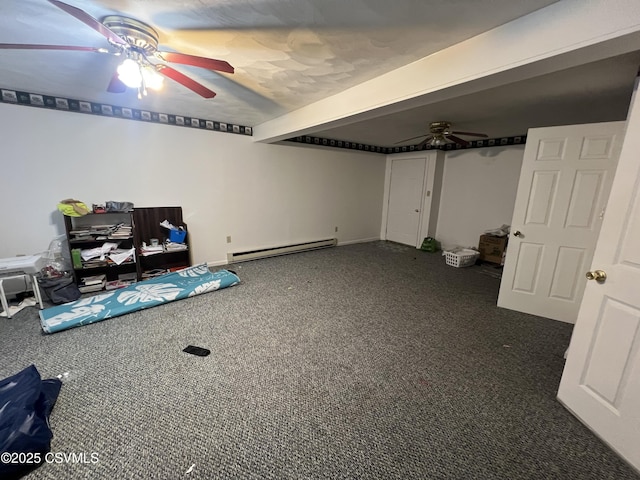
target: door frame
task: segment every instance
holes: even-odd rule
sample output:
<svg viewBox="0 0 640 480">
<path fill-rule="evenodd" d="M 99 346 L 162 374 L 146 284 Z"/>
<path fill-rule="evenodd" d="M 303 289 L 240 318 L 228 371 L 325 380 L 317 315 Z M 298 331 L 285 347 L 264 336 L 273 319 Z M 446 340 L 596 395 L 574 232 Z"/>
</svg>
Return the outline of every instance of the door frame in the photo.
<svg viewBox="0 0 640 480">
<path fill-rule="evenodd" d="M 444 157 L 444 152 L 437 150 L 420 151 L 397 154 L 387 155 L 386 161 L 384 191 L 380 238 L 383 240 L 387 240 L 386 230 L 387 232 L 388 209 L 390 197 L 391 174 L 392 164 L 393 160 L 398 160 L 418 158 L 425 159 L 426 162 L 423 183 L 423 196 L 421 200 L 418 231 L 415 248 L 419 248 L 424 237 L 435 235 L 436 222 L 437 218 L 437 210 L 439 206 L 439 199 L 442 180 L 437 181 L 437 159 Z"/>
</svg>

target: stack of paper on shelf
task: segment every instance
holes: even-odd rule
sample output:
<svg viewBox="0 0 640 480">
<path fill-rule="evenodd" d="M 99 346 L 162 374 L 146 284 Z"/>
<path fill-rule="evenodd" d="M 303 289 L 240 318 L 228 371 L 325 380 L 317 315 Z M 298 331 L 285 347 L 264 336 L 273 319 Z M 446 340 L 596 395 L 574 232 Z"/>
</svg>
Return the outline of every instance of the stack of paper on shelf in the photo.
<svg viewBox="0 0 640 480">
<path fill-rule="evenodd" d="M 168 240 L 165 245 L 166 251 L 178 251 L 187 250 L 188 248 L 187 244 L 170 242 Z"/>
<path fill-rule="evenodd" d="M 86 293 L 98 291 L 102 290 L 105 286 L 106 282 L 106 274 L 100 274 L 92 276 L 82 277 L 78 287 L 81 293 Z"/>
<path fill-rule="evenodd" d="M 143 245 L 140 249 L 140 254 L 143 256 L 147 256 L 162 253 L 164 252 L 164 247 L 161 245 L 157 245 L 153 246 L 144 244 Z"/>
<path fill-rule="evenodd" d="M 115 227 L 108 236 L 109 239 L 127 239 L 132 237 L 132 225 L 119 224 L 115 226 Z"/>
</svg>

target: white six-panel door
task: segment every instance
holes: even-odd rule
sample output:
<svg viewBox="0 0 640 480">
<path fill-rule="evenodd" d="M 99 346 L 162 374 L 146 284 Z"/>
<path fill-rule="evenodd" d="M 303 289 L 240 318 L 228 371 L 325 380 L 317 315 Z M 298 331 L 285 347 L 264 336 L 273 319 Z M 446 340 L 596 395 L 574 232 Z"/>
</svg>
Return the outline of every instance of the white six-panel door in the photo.
<svg viewBox="0 0 640 480">
<path fill-rule="evenodd" d="M 625 122 L 602 123 L 530 129 L 525 150 L 498 301 L 498 306 L 572 323 L 576 320 L 586 281 L 584 273 L 592 258 L 616 167 L 623 136 Z"/>
<path fill-rule="evenodd" d="M 606 279 L 588 281 L 572 337 L 558 395 L 560 401 L 640 472 L 640 101 L 637 83 L 619 163 L 594 257 L 587 269 L 592 272 L 599 270 L 606 274 Z"/>
</svg>

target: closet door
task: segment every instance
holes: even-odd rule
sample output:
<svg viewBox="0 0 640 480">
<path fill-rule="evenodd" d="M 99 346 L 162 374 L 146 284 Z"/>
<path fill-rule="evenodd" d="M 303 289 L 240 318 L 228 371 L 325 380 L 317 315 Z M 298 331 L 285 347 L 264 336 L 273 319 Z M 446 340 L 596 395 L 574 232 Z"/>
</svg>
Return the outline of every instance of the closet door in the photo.
<svg viewBox="0 0 640 480">
<path fill-rule="evenodd" d="M 388 209 L 386 231 L 386 239 L 392 241 L 417 247 L 420 241 L 419 236 L 421 224 L 425 182 L 425 178 L 427 171 L 427 158 L 424 154 L 420 156 L 391 158 L 391 174 L 389 190 Z"/>
</svg>

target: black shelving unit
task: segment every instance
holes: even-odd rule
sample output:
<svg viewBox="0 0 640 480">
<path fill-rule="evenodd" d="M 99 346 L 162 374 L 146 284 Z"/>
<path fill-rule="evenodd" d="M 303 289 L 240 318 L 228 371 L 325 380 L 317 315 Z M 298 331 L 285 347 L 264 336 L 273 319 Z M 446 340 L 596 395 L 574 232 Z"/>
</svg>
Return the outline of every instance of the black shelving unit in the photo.
<svg viewBox="0 0 640 480">
<path fill-rule="evenodd" d="M 191 256 L 188 231 L 187 226 L 183 219 L 181 207 L 140 207 L 133 210 L 134 236 L 134 241 L 137 251 L 141 253 L 143 243 L 149 245 L 152 239 L 158 239 L 160 244 L 165 244 L 169 237 L 169 231 L 165 228 L 160 226 L 160 223 L 166 220 L 176 227 L 184 227 L 187 231 L 184 241 L 186 249 L 178 251 L 165 251 L 161 253 L 146 256 L 138 255 L 138 263 L 140 278 L 144 279 L 147 273 L 151 271 L 163 270 L 167 271 L 179 269 L 191 266 Z"/>
<path fill-rule="evenodd" d="M 92 261 L 78 260 L 78 256 L 74 254 L 74 250 L 88 250 L 102 247 L 107 242 L 117 243 L 119 249 L 128 250 L 135 248 L 132 213 L 120 212 L 111 212 L 98 214 L 91 213 L 80 217 L 64 216 L 66 233 L 71 257 L 73 261 L 73 271 L 75 280 L 79 287 L 86 286 L 84 279 L 104 274 L 106 283 L 124 278 L 131 278 L 136 281 L 139 277 L 139 269 L 137 263 L 137 255 L 134 250 L 132 258 L 120 264 L 115 263 L 106 256 L 102 259 Z M 130 234 L 124 237 L 112 237 L 118 226 L 130 227 Z"/>
<path fill-rule="evenodd" d="M 158 239 L 160 245 L 164 245 L 169 237 L 169 231 L 159 225 L 165 220 L 177 227 L 187 227 L 183 220 L 181 207 L 141 207 L 129 212 L 92 213 L 78 217 L 64 216 L 65 226 L 71 258 L 74 259 L 74 249 L 79 251 L 102 247 L 105 242 L 117 242 L 119 249 L 125 250 L 134 249 L 132 260 L 117 264 L 107 258 L 102 262 L 77 261 L 77 254 L 73 271 L 75 280 L 81 291 L 96 291 L 101 288 L 88 289 L 84 278 L 105 275 L 105 282 L 112 282 L 126 277 L 136 281 L 144 280 L 150 272 L 167 272 L 191 266 L 191 256 L 188 230 L 184 241 L 185 249 L 176 251 L 167 250 L 153 255 L 146 256 L 142 254 L 144 242 L 149 245 L 152 239 Z M 125 238 L 113 238 L 105 232 L 117 225 L 130 226 L 130 235 Z"/>
</svg>

